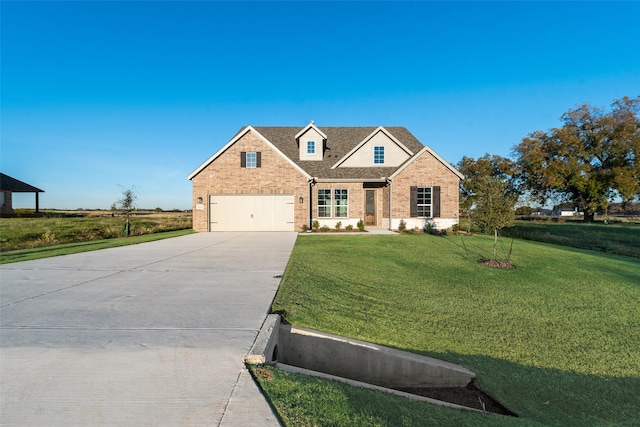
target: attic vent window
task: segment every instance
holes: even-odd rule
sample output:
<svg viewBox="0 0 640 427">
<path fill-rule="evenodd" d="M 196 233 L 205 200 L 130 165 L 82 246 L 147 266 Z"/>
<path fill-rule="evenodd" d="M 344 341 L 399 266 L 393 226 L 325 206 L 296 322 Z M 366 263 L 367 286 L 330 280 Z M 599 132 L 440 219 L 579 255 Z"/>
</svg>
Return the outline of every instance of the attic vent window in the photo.
<svg viewBox="0 0 640 427">
<path fill-rule="evenodd" d="M 375 146 L 374 149 L 374 164 L 384 164 L 384 146 Z"/>
<path fill-rule="evenodd" d="M 315 152 L 315 141 L 307 141 L 307 154 L 314 154 Z"/>
</svg>

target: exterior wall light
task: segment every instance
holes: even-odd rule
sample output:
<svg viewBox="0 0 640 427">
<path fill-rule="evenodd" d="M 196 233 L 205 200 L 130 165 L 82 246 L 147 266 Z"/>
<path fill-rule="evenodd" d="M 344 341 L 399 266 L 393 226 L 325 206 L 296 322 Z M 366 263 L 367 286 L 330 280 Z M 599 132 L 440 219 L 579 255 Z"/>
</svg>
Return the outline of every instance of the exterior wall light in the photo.
<svg viewBox="0 0 640 427">
<path fill-rule="evenodd" d="M 303 204 L 304 200 L 305 199 L 301 196 L 300 198 L 299 196 L 299 203 L 302 204 Z"/>
</svg>

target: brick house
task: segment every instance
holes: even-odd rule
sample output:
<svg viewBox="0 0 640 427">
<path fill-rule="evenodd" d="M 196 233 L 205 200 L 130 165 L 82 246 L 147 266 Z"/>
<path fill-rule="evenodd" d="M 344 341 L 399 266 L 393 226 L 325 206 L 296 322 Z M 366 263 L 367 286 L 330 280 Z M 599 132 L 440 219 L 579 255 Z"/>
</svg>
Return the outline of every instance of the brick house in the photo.
<svg viewBox="0 0 640 427">
<path fill-rule="evenodd" d="M 363 220 L 367 228 L 397 229 L 402 219 L 408 228 L 423 227 L 428 220 L 437 229 L 446 229 L 458 223 L 459 183 L 463 176 L 430 148 L 421 144 L 405 127 L 317 127 L 312 120 L 306 127 L 244 127 L 224 146 L 189 175 L 193 188 L 193 226 L 196 231 L 301 231 L 304 225 L 311 227 L 314 220 L 333 229 L 339 221 L 343 227 L 351 224 L 355 228 L 358 221 Z"/>
</svg>

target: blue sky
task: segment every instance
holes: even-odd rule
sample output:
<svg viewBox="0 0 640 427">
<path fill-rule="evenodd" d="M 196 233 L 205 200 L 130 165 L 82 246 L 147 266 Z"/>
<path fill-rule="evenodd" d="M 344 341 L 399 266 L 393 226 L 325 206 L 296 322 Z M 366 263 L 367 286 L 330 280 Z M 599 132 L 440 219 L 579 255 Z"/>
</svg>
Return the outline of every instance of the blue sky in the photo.
<svg viewBox="0 0 640 427">
<path fill-rule="evenodd" d="M 476 158 L 486 153 L 510 156 L 512 147 L 531 132 L 559 126 L 560 115 L 584 102 L 604 108 L 620 97 L 640 95 L 640 33 L 637 29 L 640 2 L 223 2 L 113 1 L 35 2 L 1 1 L 0 6 L 1 26 L 1 92 L 0 165 L 2 172 L 45 190 L 40 199 L 41 208 L 107 209 L 120 197 L 121 187 L 136 187 L 139 208 L 190 209 L 191 187 L 186 176 L 233 137 L 240 126 L 305 126 L 312 118 L 318 126 L 406 126 L 420 141 L 454 164 L 464 156 Z M 13 195 L 16 207 L 34 207 L 33 194 Z"/>
</svg>

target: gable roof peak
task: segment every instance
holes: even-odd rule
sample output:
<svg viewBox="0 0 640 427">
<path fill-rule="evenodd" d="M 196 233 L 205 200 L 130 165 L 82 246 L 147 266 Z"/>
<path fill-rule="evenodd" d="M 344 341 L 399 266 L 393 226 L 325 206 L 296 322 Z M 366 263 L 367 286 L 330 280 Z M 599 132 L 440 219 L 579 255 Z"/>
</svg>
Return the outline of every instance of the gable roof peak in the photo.
<svg viewBox="0 0 640 427">
<path fill-rule="evenodd" d="M 280 149 L 251 125 L 247 125 L 247 126 L 238 131 L 234 137 L 189 175 L 187 179 L 191 180 L 236 142 L 246 134 L 250 132 L 272 149 L 299 172 L 308 179 L 312 178 L 308 173 L 292 160 L 292 158 L 283 153 Z"/>
<path fill-rule="evenodd" d="M 321 131 L 315 124 L 314 120 L 310 120 L 309 124 L 306 126 L 299 132 L 295 135 L 295 139 L 296 141 L 303 135 L 311 128 L 312 128 L 319 134 L 320 134 L 326 142 L 327 138 L 326 134 Z"/>
<path fill-rule="evenodd" d="M 368 142 L 377 134 L 380 132 L 384 133 L 385 135 L 410 156 L 414 156 L 414 152 L 408 148 L 386 129 L 382 126 L 379 126 L 365 138 L 350 151 L 334 164 L 331 169 L 337 168 L 349 158 L 353 154 L 357 151 Z"/>
</svg>

